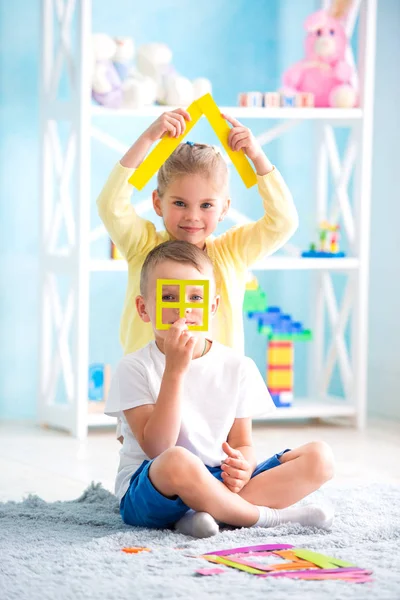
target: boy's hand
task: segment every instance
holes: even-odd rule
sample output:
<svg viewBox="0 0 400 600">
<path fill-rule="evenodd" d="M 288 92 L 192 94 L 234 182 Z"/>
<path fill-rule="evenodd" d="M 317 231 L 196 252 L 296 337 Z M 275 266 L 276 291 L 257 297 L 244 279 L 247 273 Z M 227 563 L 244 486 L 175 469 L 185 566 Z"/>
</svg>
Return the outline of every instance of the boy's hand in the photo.
<svg viewBox="0 0 400 600">
<path fill-rule="evenodd" d="M 228 144 L 233 151 L 238 151 L 243 149 L 246 155 L 254 162 L 260 155 L 264 154 L 261 146 L 254 136 L 250 129 L 242 125 L 237 119 L 225 114 L 220 115 L 232 125 L 228 138 Z"/>
<path fill-rule="evenodd" d="M 157 141 L 167 134 L 171 137 L 178 137 L 186 130 L 186 122 L 191 120 L 190 114 L 182 108 L 179 108 L 173 111 L 166 112 L 156 119 L 144 133 L 143 136 L 150 140 L 153 143 Z"/>
<path fill-rule="evenodd" d="M 222 464 L 221 463 L 223 484 L 224 483 L 232 493 L 239 493 L 243 487 L 247 484 L 250 479 L 252 474 L 251 467 L 240 451 L 233 449 L 226 441 L 222 445 L 223 450 L 228 456 Z"/>
<path fill-rule="evenodd" d="M 184 318 L 183 318 L 176 321 L 170 328 L 167 335 L 164 340 L 164 351 L 166 358 L 166 370 L 178 374 L 182 374 L 186 372 L 189 366 L 193 356 L 193 352 L 196 344 L 196 339 L 190 331 L 189 331 Z"/>
</svg>

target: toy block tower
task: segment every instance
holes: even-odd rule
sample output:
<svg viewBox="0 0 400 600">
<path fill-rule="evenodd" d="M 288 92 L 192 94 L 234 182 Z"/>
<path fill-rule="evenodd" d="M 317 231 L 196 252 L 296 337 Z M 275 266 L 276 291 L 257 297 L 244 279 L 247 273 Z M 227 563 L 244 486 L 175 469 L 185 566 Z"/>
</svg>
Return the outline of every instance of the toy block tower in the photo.
<svg viewBox="0 0 400 600">
<path fill-rule="evenodd" d="M 267 336 L 267 367 L 266 380 L 269 391 L 276 406 L 281 407 L 286 407 L 291 405 L 293 399 L 294 367 L 294 349 L 293 342 L 298 341 L 309 341 L 312 337 L 311 331 L 304 329 L 302 323 L 293 321 L 291 315 L 284 314 L 279 307 L 268 307 L 267 297 L 258 284 L 257 280 L 253 278 L 246 287 L 246 291 L 244 303 L 244 309 L 250 319 L 257 320 L 259 334 Z"/>
<path fill-rule="evenodd" d="M 293 399 L 293 385 L 294 375 L 293 371 L 294 365 L 294 349 L 292 341 L 274 341 L 270 337 L 267 349 L 267 385 L 272 398 L 276 406 L 285 406 L 290 405 Z"/>
</svg>

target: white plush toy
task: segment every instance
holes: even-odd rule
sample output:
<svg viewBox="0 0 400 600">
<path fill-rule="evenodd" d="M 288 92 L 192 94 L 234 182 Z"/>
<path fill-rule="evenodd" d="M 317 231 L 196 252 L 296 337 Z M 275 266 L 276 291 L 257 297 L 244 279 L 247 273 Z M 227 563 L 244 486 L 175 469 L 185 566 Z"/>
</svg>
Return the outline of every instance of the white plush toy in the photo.
<svg viewBox="0 0 400 600">
<path fill-rule="evenodd" d="M 199 97 L 204 94 L 212 91 L 211 82 L 203 77 L 192 81 L 176 72 L 172 64 L 172 52 L 170 48 L 164 44 L 160 43 L 151 43 L 142 45 L 138 48 L 137 59 L 137 66 L 139 71 L 145 76 L 150 77 L 156 82 L 157 88 L 157 102 L 161 104 L 175 106 L 186 106 Z"/>
<path fill-rule="evenodd" d="M 92 96 L 97 103 L 108 108 L 127 108 L 138 109 L 156 102 L 156 84 L 152 78 L 144 76 L 132 66 L 135 52 L 133 38 L 113 38 L 105 34 L 95 34 L 92 41 L 93 55 L 92 88 Z"/>
<path fill-rule="evenodd" d="M 123 100 L 123 108 L 138 109 L 146 106 L 155 105 L 157 94 L 157 86 L 155 81 L 150 77 L 144 76 L 134 68 L 131 68 L 128 72 L 127 78 L 122 82 Z"/>
<path fill-rule="evenodd" d="M 110 108 L 125 108 L 138 109 L 156 103 L 173 106 L 187 106 L 196 99 L 204 94 L 212 92 L 211 82 L 204 78 L 199 78 L 192 81 L 176 72 L 172 64 L 172 51 L 167 45 L 160 43 L 144 44 L 137 49 L 136 66 L 132 66 L 135 52 L 133 38 L 112 38 L 105 34 L 94 34 L 93 39 L 93 60 L 92 95 L 96 102 Z"/>
<path fill-rule="evenodd" d="M 96 102 L 106 107 L 113 108 L 119 108 L 122 103 L 122 96 L 121 81 L 117 71 L 114 66 L 112 60 L 116 51 L 116 42 L 109 36 L 105 34 L 94 34 L 92 38 L 92 96 Z"/>
<path fill-rule="evenodd" d="M 116 45 L 115 48 L 115 52 L 112 58 L 113 63 L 120 77 L 121 81 L 124 81 L 128 76 L 129 70 L 133 63 L 135 52 L 135 48 L 133 39 L 129 37 L 118 37 L 114 39 Z"/>
</svg>

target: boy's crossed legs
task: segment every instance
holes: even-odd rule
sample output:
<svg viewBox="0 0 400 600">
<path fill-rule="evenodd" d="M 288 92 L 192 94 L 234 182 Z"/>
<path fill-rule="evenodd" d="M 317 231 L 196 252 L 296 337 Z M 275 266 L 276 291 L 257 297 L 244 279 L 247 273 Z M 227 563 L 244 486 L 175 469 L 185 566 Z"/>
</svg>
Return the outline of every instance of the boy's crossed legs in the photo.
<svg viewBox="0 0 400 600">
<path fill-rule="evenodd" d="M 333 515 L 316 506 L 291 507 L 293 504 L 316 490 L 333 476 L 333 460 L 331 450 L 324 442 L 313 442 L 283 453 L 279 458 L 280 468 L 271 468 L 254 476 L 238 494 L 233 493 L 211 473 L 198 457 L 181 447 L 175 447 L 166 451 L 152 461 L 148 473 L 151 484 L 165 499 L 176 500 L 178 496 L 180 501 L 202 515 L 189 514 L 182 519 L 184 525 L 179 529 L 191 534 L 195 527 L 195 535 L 202 536 L 202 527 L 205 536 L 216 532 L 218 528 L 215 523 L 213 531 L 211 515 L 216 521 L 239 527 L 261 526 L 268 527 L 287 522 L 297 522 L 301 524 L 327 528 L 331 525 Z"/>
</svg>

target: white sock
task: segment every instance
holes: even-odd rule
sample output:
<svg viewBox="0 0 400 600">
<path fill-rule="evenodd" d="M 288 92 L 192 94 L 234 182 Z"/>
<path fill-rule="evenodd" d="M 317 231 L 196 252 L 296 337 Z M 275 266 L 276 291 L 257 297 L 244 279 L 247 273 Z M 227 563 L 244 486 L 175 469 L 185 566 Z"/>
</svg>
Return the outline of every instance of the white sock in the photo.
<svg viewBox="0 0 400 600">
<path fill-rule="evenodd" d="M 260 512 L 259 520 L 251 527 L 274 527 L 287 522 L 298 523 L 304 526 L 311 526 L 326 529 L 330 529 L 333 522 L 334 512 L 332 508 L 325 508 L 315 505 L 306 505 L 297 507 L 293 506 L 283 509 L 273 509 L 262 506 L 257 506 Z"/>
<path fill-rule="evenodd" d="M 209 513 L 203 512 L 196 512 L 189 510 L 180 520 L 175 523 L 175 529 L 180 533 L 198 538 L 205 538 L 210 537 L 219 533 L 219 527 L 217 523 Z"/>
</svg>

